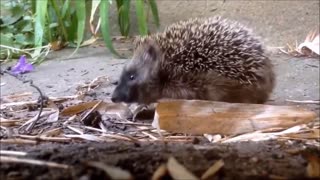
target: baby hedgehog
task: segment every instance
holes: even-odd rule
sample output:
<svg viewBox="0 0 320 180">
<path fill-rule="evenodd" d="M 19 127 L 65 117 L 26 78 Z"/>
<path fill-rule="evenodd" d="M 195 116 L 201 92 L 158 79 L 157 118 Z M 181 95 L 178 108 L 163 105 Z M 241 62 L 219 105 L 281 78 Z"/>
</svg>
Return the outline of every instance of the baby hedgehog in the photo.
<svg viewBox="0 0 320 180">
<path fill-rule="evenodd" d="M 238 23 L 218 16 L 207 18 L 196 18 L 178 22 L 167 27 L 163 33 L 159 33 L 138 38 L 135 42 L 134 54 L 130 62 L 126 64 L 111 98 L 112 102 L 119 102 L 145 104 L 154 103 L 163 98 L 208 100 L 241 103 L 254 103 L 258 104 L 265 103 L 268 99 L 275 85 L 275 76 L 273 70 L 273 66 L 269 59 L 265 54 L 261 43 L 258 38 L 253 35 L 250 30 Z"/>
</svg>

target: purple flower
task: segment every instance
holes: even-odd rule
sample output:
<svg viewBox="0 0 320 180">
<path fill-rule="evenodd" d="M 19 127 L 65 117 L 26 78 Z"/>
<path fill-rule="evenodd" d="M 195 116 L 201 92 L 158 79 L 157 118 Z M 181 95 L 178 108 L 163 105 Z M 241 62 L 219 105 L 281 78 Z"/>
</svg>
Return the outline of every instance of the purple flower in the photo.
<svg viewBox="0 0 320 180">
<path fill-rule="evenodd" d="M 26 56 L 24 55 L 22 55 L 19 60 L 17 64 L 11 68 L 11 72 L 14 74 L 21 74 L 29 72 L 33 70 L 33 68 L 32 64 L 28 63 L 27 64 Z"/>
</svg>

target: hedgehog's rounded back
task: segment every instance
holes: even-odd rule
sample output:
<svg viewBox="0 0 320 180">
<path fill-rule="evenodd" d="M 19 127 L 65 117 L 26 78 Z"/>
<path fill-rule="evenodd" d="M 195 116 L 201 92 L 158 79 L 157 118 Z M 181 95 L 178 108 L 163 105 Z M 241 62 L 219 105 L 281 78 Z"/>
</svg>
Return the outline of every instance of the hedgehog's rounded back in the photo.
<svg viewBox="0 0 320 180">
<path fill-rule="evenodd" d="M 136 39 L 134 57 L 127 67 L 145 72 L 146 69 L 152 69 L 150 78 L 145 79 L 145 84 L 150 84 L 153 88 L 160 89 L 156 96 L 152 98 L 152 102 L 158 99 L 165 98 L 200 99 L 233 102 L 263 103 L 267 100 L 275 85 L 275 79 L 272 65 L 268 57 L 265 55 L 263 46 L 258 37 L 252 34 L 251 30 L 236 22 L 218 17 L 212 17 L 208 18 L 195 18 L 175 23 L 167 27 L 164 32 L 142 37 Z M 141 92 L 140 97 L 149 103 L 148 98 L 150 92 Z M 125 68 L 122 74 L 126 74 Z M 144 102 L 144 100 L 139 100 L 139 102 Z"/>
</svg>

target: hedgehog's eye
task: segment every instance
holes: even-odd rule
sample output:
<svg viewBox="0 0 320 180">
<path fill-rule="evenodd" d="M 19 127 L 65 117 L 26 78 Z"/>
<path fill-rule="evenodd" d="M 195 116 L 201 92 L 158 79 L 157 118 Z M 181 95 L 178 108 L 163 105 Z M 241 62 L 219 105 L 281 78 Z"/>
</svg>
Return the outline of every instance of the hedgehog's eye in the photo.
<svg viewBox="0 0 320 180">
<path fill-rule="evenodd" d="M 135 77 L 132 73 L 129 77 L 130 80 L 134 80 L 135 78 Z"/>
</svg>

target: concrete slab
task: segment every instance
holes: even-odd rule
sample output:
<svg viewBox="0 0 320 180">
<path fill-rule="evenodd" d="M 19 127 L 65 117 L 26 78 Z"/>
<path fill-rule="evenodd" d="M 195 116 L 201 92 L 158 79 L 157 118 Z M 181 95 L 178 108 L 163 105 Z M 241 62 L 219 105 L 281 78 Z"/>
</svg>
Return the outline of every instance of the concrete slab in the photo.
<svg viewBox="0 0 320 180">
<path fill-rule="evenodd" d="M 35 71 L 25 75 L 26 78 L 34 80 L 34 83 L 40 87 L 47 95 L 56 96 L 73 95 L 76 91 L 77 85 L 90 81 L 99 76 L 107 75 L 111 80 L 117 80 L 121 72 L 122 66 L 129 60 L 123 59 L 113 59 L 111 55 L 106 52 L 105 48 L 96 48 L 88 47 L 86 48 L 82 48 L 75 58 L 68 60 L 53 60 L 47 61 L 37 67 Z M 277 77 L 277 84 L 271 99 L 281 103 L 287 99 L 302 100 L 316 100 L 320 99 L 319 78 L 319 69 L 320 65 L 318 59 L 310 58 L 294 58 L 283 55 L 277 55 L 273 54 L 271 57 L 275 66 L 275 69 Z M 19 82 L 12 77 L 6 75 L 1 78 L 1 83 L 5 83 L 5 85 L 1 86 L 1 95 L 6 95 L 14 93 L 20 93 L 30 91 L 35 92 L 32 88 Z M 114 86 L 106 83 L 98 92 L 112 93 Z M 72 51 L 67 49 L 60 52 L 53 53 L 52 56 L 59 56 L 62 54 L 67 54 Z"/>
</svg>

